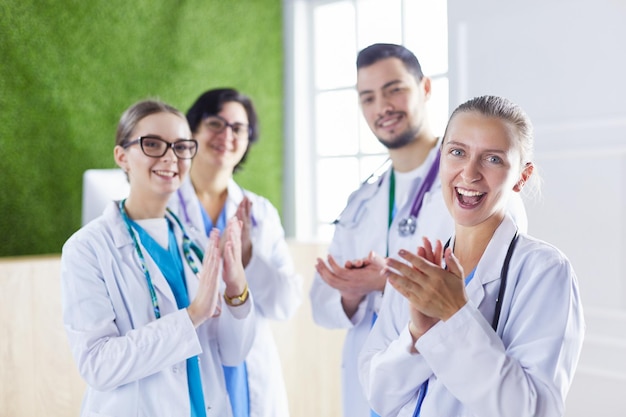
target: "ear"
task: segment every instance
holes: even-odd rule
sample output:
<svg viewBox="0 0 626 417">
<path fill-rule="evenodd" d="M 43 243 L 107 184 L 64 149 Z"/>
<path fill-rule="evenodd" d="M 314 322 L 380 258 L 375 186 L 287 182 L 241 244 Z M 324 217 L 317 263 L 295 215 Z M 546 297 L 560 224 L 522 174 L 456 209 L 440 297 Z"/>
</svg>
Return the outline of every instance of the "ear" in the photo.
<svg viewBox="0 0 626 417">
<path fill-rule="evenodd" d="M 431 81 L 429 77 L 424 76 L 421 81 L 422 87 L 424 91 L 424 98 L 429 99 L 431 95 Z"/>
<path fill-rule="evenodd" d="M 531 176 L 534 170 L 534 166 L 531 162 L 527 162 L 525 166 L 521 173 L 520 178 L 516 183 L 513 188 L 513 191 L 517 192 L 521 192 L 525 184 Z"/>
<path fill-rule="evenodd" d="M 128 173 L 128 162 L 127 155 L 124 148 L 118 145 L 116 145 L 114 149 L 114 158 L 116 163 L 124 172 Z"/>
</svg>

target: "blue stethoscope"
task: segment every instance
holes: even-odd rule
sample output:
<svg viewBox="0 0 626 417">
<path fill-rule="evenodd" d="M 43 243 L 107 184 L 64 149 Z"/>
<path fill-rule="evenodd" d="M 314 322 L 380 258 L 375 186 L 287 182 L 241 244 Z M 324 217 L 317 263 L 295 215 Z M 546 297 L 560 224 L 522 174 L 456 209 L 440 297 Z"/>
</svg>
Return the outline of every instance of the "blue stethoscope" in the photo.
<svg viewBox="0 0 626 417">
<path fill-rule="evenodd" d="M 429 169 L 427 174 L 414 198 L 410 211 L 409 216 L 398 221 L 398 229 L 400 236 L 406 237 L 415 233 L 417 225 L 417 220 L 421 207 L 422 207 L 425 194 L 431 189 L 436 179 L 439 169 L 440 158 L 441 152 L 438 150 L 434 160 Z M 392 173 L 390 188 L 390 207 L 393 202 L 394 196 L 393 196 L 395 185 L 394 177 Z"/>
</svg>

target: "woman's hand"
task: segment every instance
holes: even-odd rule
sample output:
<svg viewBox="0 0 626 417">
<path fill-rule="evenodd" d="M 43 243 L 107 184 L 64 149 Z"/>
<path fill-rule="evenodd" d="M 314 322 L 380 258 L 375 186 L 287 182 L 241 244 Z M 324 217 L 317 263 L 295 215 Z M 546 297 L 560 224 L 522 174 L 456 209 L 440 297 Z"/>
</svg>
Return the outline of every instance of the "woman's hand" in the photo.
<svg viewBox="0 0 626 417">
<path fill-rule="evenodd" d="M 225 293 L 227 297 L 232 298 L 240 296 L 244 291 L 247 284 L 242 259 L 242 222 L 233 216 L 228 222 L 222 238 L 223 240 L 223 279 L 226 285 Z"/>
<path fill-rule="evenodd" d="M 235 217 L 242 222 L 241 233 L 242 262 L 245 269 L 251 260 L 253 248 L 250 235 L 251 235 L 252 226 L 251 215 L 251 208 L 252 204 L 248 197 L 244 197 L 240 204 L 238 205 Z"/>
<path fill-rule="evenodd" d="M 405 250 L 399 250 L 399 256 L 408 262 L 408 264 L 391 258 L 387 260 L 388 269 L 385 273 L 391 285 L 405 297 L 416 311 L 428 317 L 438 320 L 447 320 L 466 304 L 467 298 L 465 291 L 463 269 L 449 247 L 445 252 L 444 257 L 448 270 L 444 269 L 440 263 L 442 250 L 441 242 L 437 242 L 434 250 L 428 240 L 424 240 L 424 246 L 418 248 L 417 254 L 412 254 Z M 423 330 L 417 327 L 420 323 L 427 324 L 416 314 L 412 314 L 413 323 L 417 334 Z"/>
<path fill-rule="evenodd" d="M 194 299 L 187 309 L 189 315 L 195 327 L 199 326 L 210 317 L 219 314 L 220 310 L 218 301 L 219 287 L 219 272 L 222 261 L 219 244 L 219 230 L 213 229 L 210 234 L 209 241 L 203 262 L 201 270 L 198 275 L 199 283 L 198 290 Z"/>
</svg>

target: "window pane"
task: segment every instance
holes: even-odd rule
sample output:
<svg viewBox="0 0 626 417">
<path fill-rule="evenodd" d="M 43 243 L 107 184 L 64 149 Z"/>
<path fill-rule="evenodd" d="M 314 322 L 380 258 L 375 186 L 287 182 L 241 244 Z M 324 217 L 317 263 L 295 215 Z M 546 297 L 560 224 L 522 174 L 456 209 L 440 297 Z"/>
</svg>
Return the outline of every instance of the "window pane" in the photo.
<svg viewBox="0 0 626 417">
<path fill-rule="evenodd" d="M 436 136 L 443 136 L 449 115 L 449 85 L 448 78 L 444 78 L 431 79 L 431 89 L 432 93 L 428 104 L 428 108 L 432 130 Z"/>
<path fill-rule="evenodd" d="M 401 24 L 402 20 L 401 14 L 402 10 L 401 4 L 401 0 L 359 0 L 357 3 L 357 29 L 358 51 L 369 45 L 375 43 L 393 43 L 400 44 L 402 41 Z"/>
<path fill-rule="evenodd" d="M 358 161 L 356 157 L 348 157 L 344 158 L 327 158 L 318 160 L 317 167 L 317 209 L 319 222 L 329 223 L 335 220 L 340 214 L 346 204 L 350 193 L 356 189 L 359 185 L 358 174 Z"/>
<path fill-rule="evenodd" d="M 418 58 L 426 74 L 439 74 L 448 72 L 448 49 L 447 26 L 447 2 L 443 0 L 406 0 L 405 5 L 405 44 Z"/>
<path fill-rule="evenodd" d="M 340 1 L 316 7 L 314 13 L 314 25 L 315 73 L 316 85 L 318 89 L 327 89 L 355 85 L 355 55 L 356 33 L 355 11 L 352 2 Z"/>
<path fill-rule="evenodd" d="M 319 223 L 318 227 L 317 228 L 317 239 L 320 241 L 326 242 L 330 242 L 332 239 L 334 232 L 335 228 L 333 224 L 331 223 Z"/>
<path fill-rule="evenodd" d="M 360 158 L 360 165 L 361 173 L 360 177 L 362 182 L 366 181 L 371 175 L 375 173 L 380 176 L 380 172 L 378 172 L 384 165 L 388 158 L 388 154 L 386 153 L 384 154 L 372 156 L 364 157 Z"/>
<path fill-rule="evenodd" d="M 349 155 L 355 155 L 358 151 L 358 114 L 359 110 L 356 91 L 351 88 L 347 90 L 327 92 L 318 94 L 316 98 L 316 146 L 318 154 L 324 156 Z"/>
</svg>

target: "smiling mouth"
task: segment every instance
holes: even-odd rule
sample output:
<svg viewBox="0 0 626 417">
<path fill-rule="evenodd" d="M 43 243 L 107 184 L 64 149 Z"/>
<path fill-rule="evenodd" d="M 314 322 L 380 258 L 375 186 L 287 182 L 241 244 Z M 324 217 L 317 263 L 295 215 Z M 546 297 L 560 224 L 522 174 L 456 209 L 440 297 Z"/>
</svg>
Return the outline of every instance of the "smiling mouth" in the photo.
<svg viewBox="0 0 626 417">
<path fill-rule="evenodd" d="M 211 144 L 210 147 L 212 149 L 220 153 L 224 153 L 228 151 L 229 150 L 225 147 L 227 146 Z"/>
<path fill-rule="evenodd" d="M 464 189 L 457 187 L 455 187 L 458 202 L 461 206 L 466 208 L 470 208 L 474 207 L 480 203 L 483 198 L 487 193 Z"/>
<path fill-rule="evenodd" d="M 396 124 L 402 119 L 402 115 L 400 114 L 396 114 L 392 115 L 387 115 L 381 120 L 376 123 L 379 128 L 387 128 Z"/>
<path fill-rule="evenodd" d="M 169 171 L 155 170 L 154 173 L 160 176 L 173 178 L 173 177 L 177 175 L 175 172 Z"/>
</svg>

